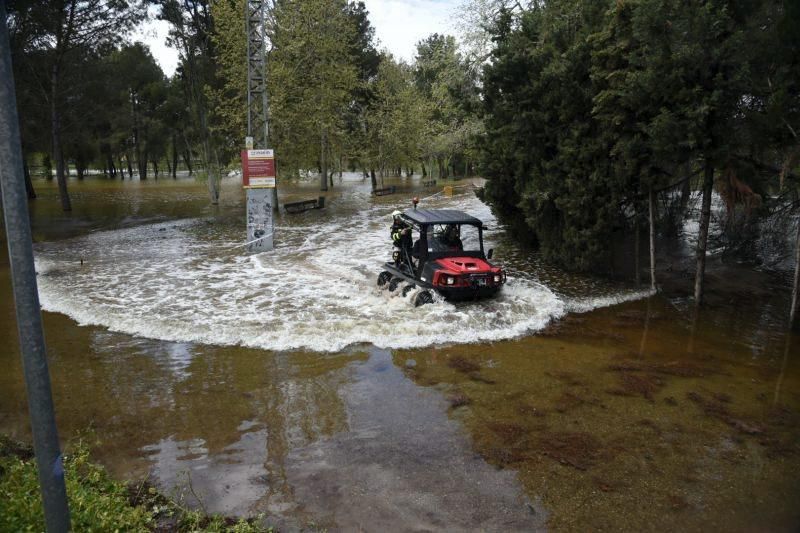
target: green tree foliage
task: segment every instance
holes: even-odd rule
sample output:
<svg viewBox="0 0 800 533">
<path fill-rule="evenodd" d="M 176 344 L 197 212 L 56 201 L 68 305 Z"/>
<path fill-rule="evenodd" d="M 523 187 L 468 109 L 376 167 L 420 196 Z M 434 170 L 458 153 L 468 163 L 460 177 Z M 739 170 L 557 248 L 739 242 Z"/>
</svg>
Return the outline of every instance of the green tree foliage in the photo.
<svg viewBox="0 0 800 533">
<path fill-rule="evenodd" d="M 590 73 L 591 50 L 587 41 L 590 16 L 596 17 L 596 13 L 586 13 L 577 2 L 562 1 L 549 4 L 548 9 L 527 11 L 522 15 L 515 29 L 511 13 L 504 13 L 498 21 L 492 63 L 484 69 L 484 93 L 486 134 L 484 167 L 486 175 L 491 179 L 486 188 L 486 197 L 506 219 L 519 221 L 517 229 L 541 243 L 546 258 L 585 269 L 606 247 L 605 237 L 613 227 L 613 211 L 619 194 L 609 186 L 607 164 L 595 165 L 597 152 L 602 153 L 604 148 L 597 122 L 592 119 L 592 95 Z"/>
<path fill-rule="evenodd" d="M 454 37 L 434 34 L 417 43 L 417 54 L 413 68 L 414 80 L 417 89 L 426 102 L 429 110 L 427 127 L 423 131 L 425 139 L 423 157 L 435 162 L 440 177 L 449 177 L 452 165 L 453 173 L 462 166 L 454 164 L 456 159 L 463 161 L 473 142 L 482 130 L 482 125 L 475 115 L 475 109 L 479 100 L 477 79 L 467 63 L 461 56 Z"/>
<path fill-rule="evenodd" d="M 321 190 L 327 190 L 327 171 L 332 152 L 343 148 L 345 127 L 344 116 L 358 82 L 358 72 L 352 45 L 356 40 L 357 29 L 344 1 L 309 0 L 301 2 L 278 2 L 274 10 L 275 29 L 268 65 L 269 88 L 274 145 L 281 157 L 281 164 L 287 169 L 313 168 L 319 161 Z"/>
<path fill-rule="evenodd" d="M 222 162 L 219 148 L 223 143 L 220 137 L 220 129 L 215 122 L 219 120 L 209 101 L 220 87 L 221 82 L 217 74 L 216 50 L 213 39 L 215 21 L 212 14 L 209 0 L 158 0 L 161 10 L 160 17 L 171 25 L 169 42 L 179 50 L 180 60 L 176 79 L 182 86 L 190 120 L 200 148 L 200 153 L 207 179 L 209 197 L 212 204 L 218 204 L 220 191 L 220 175 Z"/>
<path fill-rule="evenodd" d="M 493 47 L 493 33 L 499 21 L 507 15 L 518 16 L 526 10 L 536 9 L 542 2 L 538 0 L 465 0 L 458 8 L 458 16 L 457 25 L 461 35 L 462 49 L 469 62 L 478 65 L 482 64 L 490 57 Z"/>
<path fill-rule="evenodd" d="M 22 87 L 22 94 L 26 89 L 37 91 L 38 97 L 48 103 L 52 157 L 55 161 L 62 208 L 66 211 L 71 210 L 71 203 L 67 192 L 65 154 L 62 136 L 64 115 L 84 79 L 80 75 L 87 62 L 103 54 L 109 48 L 120 42 L 122 34 L 144 18 L 144 1 L 92 0 L 27 0 L 16 0 L 7 3 L 9 25 L 12 29 L 12 42 L 16 48 L 14 56 L 23 60 L 15 62 L 15 71 L 27 68 L 40 69 L 19 77 L 23 81 L 34 80 L 30 87 Z M 36 58 L 28 65 L 25 60 L 28 56 Z"/>
<path fill-rule="evenodd" d="M 247 64 L 245 56 L 247 48 L 247 39 L 244 15 L 245 11 L 245 0 L 219 0 L 212 2 L 210 7 L 212 16 L 215 22 L 212 37 L 215 49 L 215 62 L 218 66 L 216 75 L 221 81 L 214 86 L 207 86 L 209 102 L 216 118 L 213 125 L 221 140 L 221 150 L 226 161 L 237 157 L 242 146 L 247 129 Z"/>
<path fill-rule="evenodd" d="M 486 197 L 508 220 L 525 221 L 517 227 L 540 245 L 545 256 L 571 268 L 588 269 L 603 263 L 614 231 L 628 226 L 633 215 L 640 213 L 647 190 L 663 190 L 697 171 L 703 174 L 704 206 L 698 250 L 698 280 L 702 278 L 708 205 L 715 176 L 730 175 L 757 185 L 760 177 L 746 171 L 743 160 L 765 165 L 781 147 L 792 146 L 790 128 L 777 132 L 778 114 L 790 121 L 797 108 L 797 69 L 791 69 L 796 53 L 777 29 L 787 24 L 787 4 L 776 0 L 724 1 L 633 0 L 597 3 L 583 0 L 554 0 L 514 14 L 502 9 L 492 30 L 495 47 L 484 72 L 485 149 L 483 163 L 488 178 Z"/>
<path fill-rule="evenodd" d="M 374 158 L 370 151 L 371 145 L 368 140 L 368 136 L 371 132 L 367 123 L 370 109 L 374 102 L 374 91 L 375 81 L 382 58 L 375 47 L 374 29 L 369 22 L 368 13 L 363 2 L 349 2 L 345 12 L 356 28 L 350 43 L 350 52 L 355 61 L 357 80 L 344 116 L 345 130 L 344 157 L 348 159 L 353 169 L 359 163 L 364 169 L 372 163 L 374 169 Z"/>
<path fill-rule="evenodd" d="M 146 47 L 139 42 L 113 52 L 107 59 L 108 76 L 105 80 L 107 91 L 114 104 L 115 113 L 110 118 L 117 146 L 125 150 L 127 158 L 133 158 L 140 179 L 146 179 L 148 162 L 161 159 L 165 155 L 166 129 L 163 107 L 167 97 L 167 83 L 161 70 Z"/>
<path fill-rule="evenodd" d="M 405 64 L 395 62 L 391 55 L 382 55 L 379 68 L 371 86 L 372 98 L 366 114 L 367 135 L 365 139 L 365 161 L 371 170 L 379 169 L 383 175 L 391 169 L 411 169 L 422 157 L 423 145 L 429 125 L 428 120 L 432 110 L 414 84 L 410 68 Z"/>
</svg>

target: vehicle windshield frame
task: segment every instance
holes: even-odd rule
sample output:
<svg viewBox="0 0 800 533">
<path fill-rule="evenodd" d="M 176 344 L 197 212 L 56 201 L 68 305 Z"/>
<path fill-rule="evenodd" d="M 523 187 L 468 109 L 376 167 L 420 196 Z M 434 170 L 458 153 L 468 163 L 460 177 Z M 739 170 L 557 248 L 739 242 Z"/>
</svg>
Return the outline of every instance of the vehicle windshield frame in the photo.
<svg viewBox="0 0 800 533">
<path fill-rule="evenodd" d="M 418 230 L 420 244 L 419 247 L 419 257 L 420 265 L 425 262 L 438 259 L 454 257 L 469 257 L 485 259 L 483 239 L 483 227 L 482 223 L 476 223 L 469 221 L 454 223 L 460 230 L 461 226 L 470 226 L 476 228 L 478 232 L 478 238 L 479 250 L 451 250 L 433 251 L 428 240 L 428 229 L 440 225 L 444 225 L 441 222 L 421 224 L 411 219 L 405 221 Z"/>
</svg>

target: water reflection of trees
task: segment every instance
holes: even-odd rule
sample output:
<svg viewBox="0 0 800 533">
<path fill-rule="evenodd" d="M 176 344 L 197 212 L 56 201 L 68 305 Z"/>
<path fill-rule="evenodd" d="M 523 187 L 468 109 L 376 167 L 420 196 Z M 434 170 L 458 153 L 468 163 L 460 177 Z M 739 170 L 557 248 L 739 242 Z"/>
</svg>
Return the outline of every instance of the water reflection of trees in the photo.
<svg viewBox="0 0 800 533">
<path fill-rule="evenodd" d="M 291 492 L 286 484 L 285 463 L 287 455 L 293 448 L 307 445 L 320 438 L 346 429 L 347 422 L 344 405 L 338 393 L 340 386 L 349 378 L 345 368 L 355 357 L 349 355 L 325 356 L 296 353 L 272 353 L 235 347 L 212 347 L 138 339 L 97 329 L 72 327 L 70 336 L 55 336 L 50 346 L 54 389 L 62 434 L 65 439 L 88 427 L 94 430 L 97 456 L 118 476 L 142 477 L 154 466 L 159 454 L 165 453 L 191 470 L 195 466 L 224 463 L 228 465 L 262 463 L 266 474 L 263 480 L 265 498 L 290 498 Z M 259 444 L 243 444 L 246 436 L 255 433 L 266 436 Z M 166 484 L 186 482 L 173 472 L 159 482 Z M 12 390 L 7 393 L 24 398 L 24 390 Z M 64 327 L 67 318 L 50 319 Z"/>
</svg>

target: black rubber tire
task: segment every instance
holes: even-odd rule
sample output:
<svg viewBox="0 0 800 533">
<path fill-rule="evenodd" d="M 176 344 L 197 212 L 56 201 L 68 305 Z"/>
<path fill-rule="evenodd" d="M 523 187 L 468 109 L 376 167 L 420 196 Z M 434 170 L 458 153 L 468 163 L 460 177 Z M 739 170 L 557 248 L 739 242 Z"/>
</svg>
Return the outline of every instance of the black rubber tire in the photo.
<svg viewBox="0 0 800 533">
<path fill-rule="evenodd" d="M 379 275 L 377 279 L 377 283 L 378 287 L 382 287 L 386 285 L 390 280 L 392 277 L 391 273 L 387 271 L 382 271 Z"/>
<path fill-rule="evenodd" d="M 419 307 L 423 305 L 428 304 L 433 302 L 433 298 L 430 292 L 426 290 L 423 290 L 415 296 L 414 301 L 414 306 Z"/>
<path fill-rule="evenodd" d="M 409 292 L 416 288 L 416 286 L 412 284 L 409 284 L 402 289 L 402 293 L 401 293 L 403 297 L 406 297 Z"/>
<path fill-rule="evenodd" d="M 394 292 L 398 287 L 401 282 L 403 281 L 402 278 L 396 277 L 395 277 L 390 280 L 388 285 L 388 289 L 390 292 Z"/>
</svg>

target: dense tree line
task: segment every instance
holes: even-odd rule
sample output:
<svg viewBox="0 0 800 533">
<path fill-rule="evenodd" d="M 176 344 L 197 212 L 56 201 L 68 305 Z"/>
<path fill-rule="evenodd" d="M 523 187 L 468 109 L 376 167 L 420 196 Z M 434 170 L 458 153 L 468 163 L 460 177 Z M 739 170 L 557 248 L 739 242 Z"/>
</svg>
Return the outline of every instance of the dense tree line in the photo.
<svg viewBox="0 0 800 533">
<path fill-rule="evenodd" d="M 377 176 L 419 173 L 446 176 L 467 173 L 477 158 L 475 140 L 481 126 L 475 115 L 479 84 L 477 73 L 461 55 L 452 36 L 433 35 L 418 43 L 416 59 L 409 65 L 377 50 L 373 30 L 364 3 L 341 0 L 308 0 L 301 2 L 277 0 L 269 3 L 268 25 L 269 51 L 267 56 L 270 111 L 270 143 L 276 150 L 279 173 L 286 178 L 298 177 L 302 171 L 318 171 L 322 191 L 331 186 L 334 171 L 361 170 L 377 187 Z M 215 32 L 214 38 L 220 51 L 219 66 L 224 73 L 223 92 L 229 95 L 245 94 L 246 72 L 237 70 L 242 58 L 234 52 L 243 48 L 244 21 L 230 16 L 244 11 L 244 0 L 231 0 L 212 4 L 219 20 L 233 21 L 225 32 Z M 220 123 L 223 130 L 230 132 L 238 131 L 246 118 L 243 106 L 229 106 Z"/>
<path fill-rule="evenodd" d="M 71 210 L 66 178 L 71 166 L 80 180 L 89 169 L 101 170 L 108 177 L 146 180 L 150 176 L 158 177 L 164 169 L 175 178 L 179 163 L 191 172 L 195 149 L 201 144 L 201 129 L 191 115 L 189 61 L 185 53 L 180 67 L 173 79 L 167 79 L 146 46 L 141 43 L 128 43 L 121 37 L 146 19 L 145 3 L 92 0 L 78 1 L 8 1 L 8 18 L 20 114 L 26 175 L 30 197 L 35 195 L 30 180 L 29 163 L 36 160 L 47 178 L 52 179 L 54 169 L 63 210 Z M 166 5 L 163 13 L 170 14 Z"/>
<path fill-rule="evenodd" d="M 696 300 L 701 301 L 712 194 L 715 189 L 729 208 L 725 231 L 733 231 L 738 212 L 752 227 L 760 214 L 797 207 L 798 130 L 800 126 L 800 39 L 798 3 L 778 0 L 631 0 L 598 2 L 586 0 L 550 0 L 512 10 L 500 5 L 489 29 L 494 45 L 483 73 L 483 105 L 486 133 L 484 145 L 485 198 L 542 249 L 544 256 L 564 266 L 580 269 L 602 267 L 608 259 L 611 240 L 617 236 L 638 234 L 638 227 L 650 224 L 652 233 L 669 231 L 670 214 L 685 208 L 692 188 L 699 189 L 702 199 L 697 253 Z"/>
<path fill-rule="evenodd" d="M 74 1 L 16 0 L 9 2 L 9 18 L 26 162 L 35 160 L 49 179 L 54 165 L 64 210 L 71 209 L 66 179 L 72 167 L 80 180 L 88 169 L 101 169 L 108 177 L 158 177 L 164 165 L 174 177 L 180 164 L 191 172 L 196 161 L 202 167 L 212 204 L 219 200 L 219 179 L 224 168 L 236 166 L 246 130 L 245 0 L 86 0 Z M 419 43 L 416 60 L 410 65 L 379 52 L 364 3 L 343 0 L 267 1 L 266 28 L 271 147 L 276 149 L 280 176 L 288 179 L 311 171 L 319 173 L 321 190 L 331 187 L 334 171 L 361 170 L 377 187 L 377 176 L 422 173 L 445 177 L 469 172 L 477 158 L 474 141 L 482 126 L 475 114 L 479 101 L 477 71 L 462 57 L 452 36 L 433 35 Z M 155 16 L 170 23 L 169 43 L 179 51 L 180 61 L 175 75 L 167 80 L 145 45 L 125 42 L 122 36 L 147 19 L 146 6 L 156 6 Z"/>
</svg>

